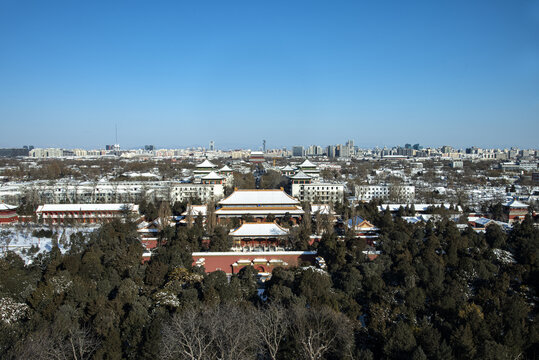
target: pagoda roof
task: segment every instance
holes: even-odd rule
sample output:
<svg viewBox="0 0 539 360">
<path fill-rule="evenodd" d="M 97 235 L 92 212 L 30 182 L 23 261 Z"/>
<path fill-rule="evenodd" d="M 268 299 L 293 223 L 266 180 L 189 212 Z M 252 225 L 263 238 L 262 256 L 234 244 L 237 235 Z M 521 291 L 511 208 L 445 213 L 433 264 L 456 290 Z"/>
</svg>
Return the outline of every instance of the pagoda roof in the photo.
<svg viewBox="0 0 539 360">
<path fill-rule="evenodd" d="M 296 171 L 294 170 L 296 169 L 289 165 L 284 166 L 281 170 L 282 171 Z"/>
<path fill-rule="evenodd" d="M 219 172 L 230 172 L 234 171 L 227 165 L 224 165 L 220 170 L 219 168 Z"/>
<path fill-rule="evenodd" d="M 214 164 L 213 163 L 206 159 L 200 164 L 196 165 L 197 168 L 215 168 L 218 166 Z"/>
<path fill-rule="evenodd" d="M 210 173 L 206 175 L 201 178 L 203 180 L 220 180 L 225 179 L 214 171 L 211 171 Z"/>
<path fill-rule="evenodd" d="M 236 205 L 299 205 L 299 201 L 285 193 L 283 190 L 236 190 L 229 196 L 218 203 L 222 205 L 232 206 Z"/>
<path fill-rule="evenodd" d="M 290 232 L 286 229 L 274 223 L 244 223 L 239 227 L 229 232 L 231 236 L 240 237 L 246 237 L 250 236 L 255 237 L 263 237 L 286 236 Z"/>
<path fill-rule="evenodd" d="M 312 179 L 311 176 L 310 176 L 306 174 L 302 171 L 301 170 L 296 173 L 296 174 L 291 177 L 291 179 L 295 180 L 299 180 L 304 179 L 308 180 Z"/>
<path fill-rule="evenodd" d="M 305 161 L 301 164 L 298 166 L 301 168 L 314 168 L 317 166 L 311 162 L 307 159 L 305 159 Z"/>
<path fill-rule="evenodd" d="M 17 206 L 9 205 L 4 203 L 0 203 L 0 211 L 14 210 L 18 207 Z"/>
<path fill-rule="evenodd" d="M 530 206 L 526 204 L 519 201 L 515 199 L 512 200 L 504 204 L 505 207 L 516 208 L 526 208 Z"/>
</svg>

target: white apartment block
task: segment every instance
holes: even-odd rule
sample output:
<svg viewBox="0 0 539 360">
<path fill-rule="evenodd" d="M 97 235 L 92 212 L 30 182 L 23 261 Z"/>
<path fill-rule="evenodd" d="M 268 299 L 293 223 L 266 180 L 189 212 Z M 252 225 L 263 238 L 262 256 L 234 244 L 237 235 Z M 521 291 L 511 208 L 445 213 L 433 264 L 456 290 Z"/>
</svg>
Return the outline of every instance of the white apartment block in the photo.
<svg viewBox="0 0 539 360">
<path fill-rule="evenodd" d="M 171 203 L 187 201 L 198 198 L 204 203 L 211 201 L 216 201 L 222 199 L 224 196 L 224 184 L 203 184 L 186 183 L 182 184 L 174 184 L 171 188 L 170 199 Z"/>
<path fill-rule="evenodd" d="M 45 182 L 20 183 L 7 186 L 0 186 L 0 201 L 7 201 L 13 203 L 21 202 L 23 197 L 34 199 L 38 203 L 60 204 L 79 203 L 85 204 L 106 203 L 136 203 L 144 199 L 148 201 L 168 201 L 172 203 L 179 201 L 186 201 L 190 198 L 198 198 L 204 202 L 211 200 L 218 200 L 224 196 L 224 184 L 203 184 L 181 183 L 165 181 L 97 182 L 58 181 L 53 183 Z"/>
<path fill-rule="evenodd" d="M 22 185 L 21 192 L 28 196 L 34 197 L 41 203 L 49 203 L 53 204 L 66 203 L 83 203 L 87 204 L 96 203 L 108 203 L 137 202 L 144 198 L 148 200 L 168 200 L 170 191 L 170 182 L 110 182 L 106 181 L 102 182 L 76 182 L 72 181 L 68 182 L 59 181 L 54 183 L 35 182 Z"/>
<path fill-rule="evenodd" d="M 29 157 L 36 158 L 51 158 L 62 157 L 63 155 L 63 150 L 58 148 L 34 148 L 36 149 L 32 149 L 29 153 Z"/>
<path fill-rule="evenodd" d="M 313 203 L 342 203 L 344 198 L 344 190 L 345 186 L 343 184 L 329 183 L 307 183 L 303 184 L 293 183 L 291 186 L 291 195 L 302 202 L 305 201 Z"/>
<path fill-rule="evenodd" d="M 389 199 L 394 200 L 400 202 L 410 202 L 414 200 L 415 196 L 415 186 L 403 185 L 357 185 L 355 188 L 355 194 L 358 200 L 368 202 L 374 199 Z"/>
</svg>

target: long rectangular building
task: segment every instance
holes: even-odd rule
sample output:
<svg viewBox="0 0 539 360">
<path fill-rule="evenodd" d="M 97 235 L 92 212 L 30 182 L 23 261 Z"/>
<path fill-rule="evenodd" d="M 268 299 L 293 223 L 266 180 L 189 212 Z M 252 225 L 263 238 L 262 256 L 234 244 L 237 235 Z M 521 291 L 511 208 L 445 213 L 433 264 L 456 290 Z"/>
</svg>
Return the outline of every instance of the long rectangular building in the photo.
<svg viewBox="0 0 539 360">
<path fill-rule="evenodd" d="M 39 206 L 36 211 L 36 217 L 46 223 L 58 224 L 72 222 L 76 223 L 89 224 L 104 222 L 123 216 L 125 212 L 137 215 L 139 212 L 139 206 L 134 204 L 45 204 Z"/>
</svg>

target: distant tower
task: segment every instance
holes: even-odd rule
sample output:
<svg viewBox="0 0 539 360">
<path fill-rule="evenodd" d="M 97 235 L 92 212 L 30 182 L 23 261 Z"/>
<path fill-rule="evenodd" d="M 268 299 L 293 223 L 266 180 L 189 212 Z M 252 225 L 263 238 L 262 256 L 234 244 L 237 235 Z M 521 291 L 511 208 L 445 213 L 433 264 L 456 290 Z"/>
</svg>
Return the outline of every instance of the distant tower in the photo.
<svg viewBox="0 0 539 360">
<path fill-rule="evenodd" d="M 112 150 L 116 151 L 118 153 L 120 150 L 120 146 L 118 142 L 118 131 L 117 124 L 115 124 L 115 143 L 112 147 Z"/>
<path fill-rule="evenodd" d="M 212 139 L 209 143 L 209 149 L 210 151 L 214 151 L 215 149 L 215 144 L 213 140 Z"/>
<path fill-rule="evenodd" d="M 263 152 L 266 153 L 266 140 L 263 140 Z"/>
</svg>

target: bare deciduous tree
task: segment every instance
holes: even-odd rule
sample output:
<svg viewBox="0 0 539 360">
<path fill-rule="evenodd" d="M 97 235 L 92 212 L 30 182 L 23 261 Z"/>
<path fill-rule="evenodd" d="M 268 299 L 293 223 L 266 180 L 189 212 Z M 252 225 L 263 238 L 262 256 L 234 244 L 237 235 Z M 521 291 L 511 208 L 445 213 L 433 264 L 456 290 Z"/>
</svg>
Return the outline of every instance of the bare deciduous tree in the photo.
<svg viewBox="0 0 539 360">
<path fill-rule="evenodd" d="M 294 307 L 293 322 L 291 332 L 296 341 L 299 348 L 298 354 L 309 360 L 322 359 L 328 353 L 338 351 L 341 355 L 349 354 L 349 349 L 351 345 L 352 330 L 348 319 L 343 314 L 335 312 L 328 308 L 323 307 L 318 309 L 306 308 L 302 306 Z"/>
<path fill-rule="evenodd" d="M 100 342 L 88 327 L 75 327 L 67 330 L 65 336 L 51 328 L 43 329 L 31 334 L 25 342 L 17 357 L 19 359 L 32 359 L 43 360 L 47 359 L 62 360 L 85 360 L 91 358 L 100 345 Z"/>
<path fill-rule="evenodd" d="M 159 227 L 161 232 L 165 229 L 167 229 L 170 223 L 170 216 L 172 215 L 170 207 L 168 203 L 164 201 L 160 203 L 160 207 L 158 211 Z"/>
<path fill-rule="evenodd" d="M 214 315 L 214 331 L 217 332 L 216 337 L 216 342 L 217 358 L 225 360 L 248 359 L 254 359 L 258 346 L 258 338 L 255 333 L 253 325 L 253 318 L 258 315 L 252 311 L 233 305 L 224 305 L 216 309 Z"/>
<path fill-rule="evenodd" d="M 211 328 L 212 325 L 211 320 L 206 312 L 201 312 L 193 308 L 189 308 L 180 314 L 176 314 L 172 319 L 170 323 L 163 327 L 162 343 L 162 349 L 161 358 L 166 359 L 174 359 L 178 358 L 206 360 L 215 358 L 214 346 L 215 338 L 214 340 L 215 333 Z"/>
<path fill-rule="evenodd" d="M 277 355 L 280 345 L 286 334 L 290 325 L 289 314 L 283 306 L 278 304 L 271 304 L 266 308 L 258 310 L 254 319 L 255 329 L 261 343 L 265 349 L 267 358 L 272 360 L 277 359 Z"/>
<path fill-rule="evenodd" d="M 217 219 L 216 215 L 215 204 L 213 201 L 208 201 L 207 206 L 206 227 L 208 234 L 212 235 L 214 231 L 214 229 L 217 224 Z"/>
<path fill-rule="evenodd" d="M 233 305 L 223 305 L 215 308 L 207 307 L 200 309 L 187 309 L 180 314 L 175 315 L 172 321 L 163 327 L 163 334 L 161 342 L 161 358 L 166 359 L 184 358 L 189 359 L 221 359 L 225 360 L 246 359 L 254 359 L 258 348 L 258 340 L 253 327 L 253 320 L 256 315 L 253 311 Z"/>
</svg>

